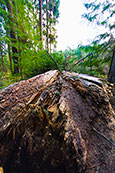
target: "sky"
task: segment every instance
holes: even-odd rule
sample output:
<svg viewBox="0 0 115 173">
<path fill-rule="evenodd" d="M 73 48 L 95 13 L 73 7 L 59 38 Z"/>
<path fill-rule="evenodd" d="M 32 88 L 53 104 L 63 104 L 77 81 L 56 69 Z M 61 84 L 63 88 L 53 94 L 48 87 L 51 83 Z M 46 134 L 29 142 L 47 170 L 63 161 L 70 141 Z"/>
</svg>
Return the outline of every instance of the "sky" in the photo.
<svg viewBox="0 0 115 173">
<path fill-rule="evenodd" d="M 81 15 L 84 13 L 85 9 L 83 5 L 83 0 L 60 0 L 60 5 L 59 9 L 60 13 L 59 22 L 57 25 L 57 33 L 58 37 L 57 42 L 57 50 L 64 50 L 68 48 L 78 48 L 76 47 L 80 44 L 84 44 L 84 45 L 89 43 L 89 39 L 91 42 L 99 32 L 99 30 L 97 27 L 93 26 L 86 21 L 85 19 L 81 18 Z"/>
</svg>

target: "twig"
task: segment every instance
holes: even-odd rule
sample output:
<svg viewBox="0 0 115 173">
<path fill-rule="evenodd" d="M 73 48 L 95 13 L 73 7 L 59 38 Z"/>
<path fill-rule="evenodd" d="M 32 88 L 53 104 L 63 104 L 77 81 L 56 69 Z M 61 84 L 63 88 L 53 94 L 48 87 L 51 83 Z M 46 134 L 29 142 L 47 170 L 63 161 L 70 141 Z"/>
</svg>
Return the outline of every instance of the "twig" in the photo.
<svg viewBox="0 0 115 173">
<path fill-rule="evenodd" d="M 93 169 L 91 168 L 97 167 L 96 163 L 95 165 L 88 166 L 87 165 L 88 169 Z"/>
<path fill-rule="evenodd" d="M 108 46 L 111 42 L 109 43 L 104 45 L 104 46 L 94 53 L 90 53 L 86 55 L 86 56 L 82 58 L 76 63 L 75 63 L 73 67 L 74 67 L 82 61 L 87 58 L 87 57 L 92 55 L 92 56 L 97 53 L 99 52 Z"/>
<path fill-rule="evenodd" d="M 89 54 L 82 58 L 76 63 L 75 63 L 73 67 L 74 67 L 82 61 L 88 57 L 88 56 L 93 55 L 93 53 L 89 53 Z"/>
<path fill-rule="evenodd" d="M 48 59 L 45 54 L 43 55 L 46 59 L 48 63 Z"/>
<path fill-rule="evenodd" d="M 56 62 L 52 56 L 51 56 L 47 50 L 46 51 L 46 52 L 55 64 L 56 68 L 60 71 L 60 70 Z"/>
<path fill-rule="evenodd" d="M 115 147 L 115 144 L 112 142 L 100 132 L 98 131 L 93 127 L 92 129 L 101 136 L 109 142 Z"/>
</svg>

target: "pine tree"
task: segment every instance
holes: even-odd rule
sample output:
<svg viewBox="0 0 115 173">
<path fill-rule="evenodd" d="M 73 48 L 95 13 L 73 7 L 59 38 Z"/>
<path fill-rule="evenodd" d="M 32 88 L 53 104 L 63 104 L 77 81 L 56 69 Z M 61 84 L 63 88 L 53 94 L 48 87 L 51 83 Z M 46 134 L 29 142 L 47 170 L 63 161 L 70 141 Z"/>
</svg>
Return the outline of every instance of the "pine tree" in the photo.
<svg viewBox="0 0 115 173">
<path fill-rule="evenodd" d="M 38 0 L 40 1 L 34 0 L 31 1 L 27 0 L 1 0 L 0 5 L 1 9 L 0 14 L 0 19 L 1 29 L 0 33 L 4 32 L 2 39 L 4 41 L 5 47 L 4 49 L 7 51 L 9 55 L 10 69 L 12 73 L 12 74 L 21 73 L 26 73 L 27 67 L 31 69 L 35 67 L 37 69 L 35 66 L 39 66 L 39 61 L 41 61 L 40 58 L 43 53 L 43 50 L 47 47 L 48 52 L 49 50 L 50 44 L 55 44 L 54 41 L 55 33 L 53 33 L 53 27 L 55 31 L 55 26 L 52 25 L 58 21 L 56 19 L 54 23 L 53 17 L 54 9 L 54 8 L 58 9 L 59 5 L 58 7 L 54 2 L 55 5 L 50 8 L 50 3 L 52 3 L 48 0 Z M 41 66 L 45 66 L 43 67 L 46 68 L 45 64 L 42 63 Z M 4 58 L 2 55 L 2 63 Z M 44 61 L 44 55 L 43 57 L 43 63 Z"/>
<path fill-rule="evenodd" d="M 98 35 L 96 40 L 94 40 L 94 43 L 101 44 L 101 47 L 103 47 L 103 50 L 99 52 L 104 54 L 101 54 L 101 56 L 105 57 L 105 60 L 108 60 L 110 62 L 112 58 L 112 63 L 113 61 L 113 53 L 115 50 L 115 22 L 114 24 L 115 11 L 114 9 L 115 5 L 113 1 L 111 0 L 110 1 L 106 0 L 98 0 L 94 1 L 90 0 L 87 0 L 87 2 L 85 1 L 84 5 L 86 9 L 87 10 L 85 14 L 83 14 L 83 17 L 89 21 L 91 24 L 92 22 L 95 23 L 98 27 L 102 27 L 100 28 L 102 32 L 100 35 Z M 111 66 L 109 71 L 111 71 Z M 115 73 L 111 75 L 115 75 Z M 104 29 L 104 33 L 103 31 Z"/>
<path fill-rule="evenodd" d="M 99 35 L 99 39 L 104 39 L 108 38 L 108 40 L 112 38 L 113 36 L 114 38 L 115 31 L 114 33 L 115 25 L 114 20 L 115 12 L 114 8 L 115 6 L 114 2 L 111 0 L 107 1 L 109 0 L 97 0 L 95 1 L 87 0 L 87 2 L 85 1 L 84 5 L 86 9 L 87 10 L 85 14 L 83 14 L 83 17 L 87 19 L 90 22 L 95 22 L 95 24 L 102 27 L 103 26 L 106 30 L 105 32 Z"/>
</svg>

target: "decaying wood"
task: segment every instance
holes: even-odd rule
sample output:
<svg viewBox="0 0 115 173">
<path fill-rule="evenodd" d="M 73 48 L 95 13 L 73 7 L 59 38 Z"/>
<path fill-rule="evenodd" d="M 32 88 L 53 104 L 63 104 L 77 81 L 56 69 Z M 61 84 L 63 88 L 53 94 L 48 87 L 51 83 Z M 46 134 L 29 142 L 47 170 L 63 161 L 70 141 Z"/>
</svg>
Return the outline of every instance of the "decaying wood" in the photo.
<svg viewBox="0 0 115 173">
<path fill-rule="evenodd" d="M 79 173 L 85 171 L 89 173 L 95 173 L 98 166 L 98 172 L 111 173 L 115 173 L 115 149 L 110 142 L 105 142 L 105 139 L 98 136 L 93 129 L 94 128 L 102 134 L 113 143 L 115 143 L 115 114 L 109 100 L 112 94 L 113 85 L 103 80 L 98 78 L 72 72 L 65 72 L 60 73 L 56 70 L 53 70 L 25 81 L 20 82 L 1 90 L 0 95 L 0 166 L 3 167 L 6 172 L 33 172 L 37 173 L 39 172 L 43 173 L 64 172 L 70 173 L 71 172 Z"/>
</svg>

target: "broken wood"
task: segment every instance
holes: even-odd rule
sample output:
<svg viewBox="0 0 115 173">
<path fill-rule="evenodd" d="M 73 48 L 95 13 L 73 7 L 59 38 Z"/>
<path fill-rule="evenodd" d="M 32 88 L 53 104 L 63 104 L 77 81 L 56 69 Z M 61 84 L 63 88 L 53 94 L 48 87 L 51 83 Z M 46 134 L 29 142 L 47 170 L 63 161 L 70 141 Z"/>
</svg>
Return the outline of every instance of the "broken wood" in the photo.
<svg viewBox="0 0 115 173">
<path fill-rule="evenodd" d="M 99 138 L 92 129 L 94 128 L 98 130 L 109 139 L 112 139 L 115 143 L 115 114 L 109 100 L 112 94 L 113 85 L 106 81 L 95 77 L 71 72 L 64 71 L 61 73 L 56 69 L 34 77 L 28 80 L 19 82 L 0 91 L 0 166 L 3 167 L 6 172 L 31 172 L 35 173 L 42 172 L 40 173 L 66 172 L 81 173 L 84 171 L 91 173 L 96 172 L 96 167 L 91 165 L 98 165 L 99 172 L 110 173 L 114 173 L 115 167 L 115 151 L 110 143 L 106 143 L 104 138 Z"/>
</svg>

